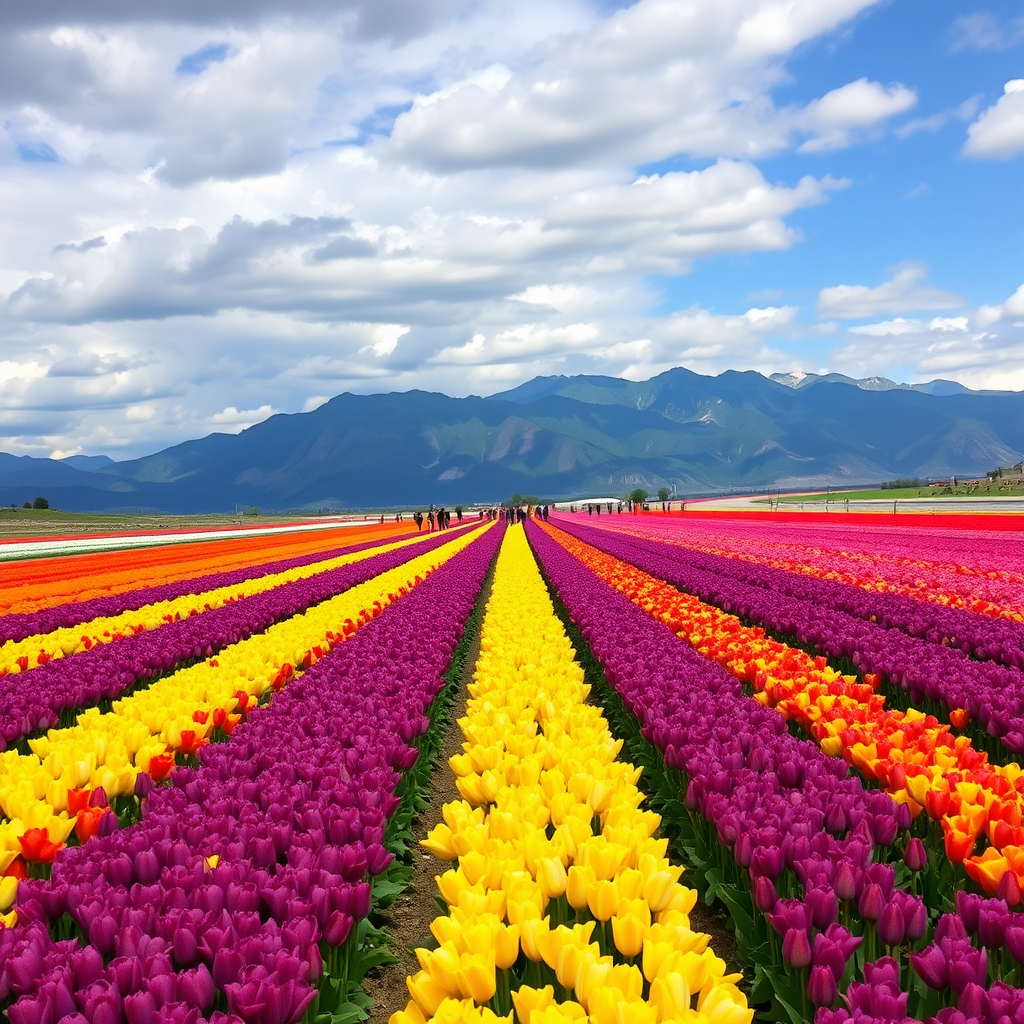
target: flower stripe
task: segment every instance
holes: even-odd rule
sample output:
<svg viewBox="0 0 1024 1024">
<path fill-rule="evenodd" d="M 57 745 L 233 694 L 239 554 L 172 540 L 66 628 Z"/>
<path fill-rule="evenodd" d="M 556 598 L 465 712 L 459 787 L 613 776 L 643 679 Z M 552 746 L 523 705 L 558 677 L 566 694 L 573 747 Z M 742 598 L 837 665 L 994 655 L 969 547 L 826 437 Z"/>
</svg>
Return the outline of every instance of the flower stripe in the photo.
<svg viewBox="0 0 1024 1024">
<path fill-rule="evenodd" d="M 0 825 L 0 868 L 5 868 L 25 850 L 25 832 L 43 829 L 51 845 L 58 848 L 76 828 L 81 840 L 98 831 L 106 801 L 135 795 L 138 775 L 145 772 L 158 780 L 170 772 L 177 754 L 190 756 L 207 744 L 217 728 L 228 733 L 265 693 L 281 688 L 296 671 L 306 669 L 486 531 L 486 527 L 465 533 L 437 549 L 415 557 L 257 635 L 229 647 L 209 659 L 157 681 L 147 689 L 114 703 L 111 713 L 92 708 L 80 715 L 77 725 L 31 741 L 32 754 L 9 751 L 0 756 L 0 807 L 9 820 Z M 97 806 L 81 807 L 79 801 L 83 792 Z M 46 858 L 52 860 L 57 849 L 45 848 Z"/>
<path fill-rule="evenodd" d="M 417 543 L 423 537 L 414 536 L 377 545 L 360 551 L 347 551 L 281 571 L 237 582 L 188 593 L 172 599 L 159 601 L 109 616 L 103 616 L 71 626 L 62 627 L 45 634 L 34 634 L 19 640 L 10 640 L 0 645 L 0 676 L 21 673 L 89 649 L 221 607 L 227 603 L 266 592 L 282 585 L 304 579 L 389 551 Z"/>
<path fill-rule="evenodd" d="M 204 540 L 139 550 L 110 552 L 28 560 L 3 566 L 4 587 L 0 599 L 0 612 L 5 614 L 34 612 L 70 601 L 82 601 L 244 566 L 258 565 L 276 557 L 315 552 L 333 544 L 411 530 L 412 524 L 401 526 L 373 524 L 369 527 L 342 527 L 337 530 L 217 540 Z"/>
<path fill-rule="evenodd" d="M 121 697 L 136 687 L 150 685 L 153 680 L 205 656 L 210 658 L 222 649 L 261 632 L 267 628 L 407 560 L 410 556 L 430 550 L 451 539 L 449 533 L 426 535 L 415 548 L 401 548 L 384 553 L 374 553 L 361 561 L 299 580 L 201 614 L 159 627 L 40 667 L 25 675 L 12 675 L 0 680 L 0 750 L 42 730 L 72 723 L 69 719 L 80 709 Z"/>
</svg>

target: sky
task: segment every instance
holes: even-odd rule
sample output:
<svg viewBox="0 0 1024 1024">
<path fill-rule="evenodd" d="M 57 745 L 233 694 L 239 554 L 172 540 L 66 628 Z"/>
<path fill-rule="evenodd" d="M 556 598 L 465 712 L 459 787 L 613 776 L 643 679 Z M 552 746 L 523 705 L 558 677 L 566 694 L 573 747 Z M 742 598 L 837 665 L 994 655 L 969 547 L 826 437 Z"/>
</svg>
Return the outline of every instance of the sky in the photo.
<svg viewBox="0 0 1024 1024">
<path fill-rule="evenodd" d="M 1024 390 L 1024 7 L 1016 0 L 565 0 L 95 0 L 0 4 L 0 451 L 58 458 L 80 453 L 130 458 L 215 431 L 236 432 L 275 413 L 309 411 L 337 394 L 431 389 L 453 395 L 494 394 L 541 374 L 601 373 L 642 380 L 680 364 L 696 371 L 835 372 L 915 383 L 944 377 L 971 387 Z"/>
</svg>

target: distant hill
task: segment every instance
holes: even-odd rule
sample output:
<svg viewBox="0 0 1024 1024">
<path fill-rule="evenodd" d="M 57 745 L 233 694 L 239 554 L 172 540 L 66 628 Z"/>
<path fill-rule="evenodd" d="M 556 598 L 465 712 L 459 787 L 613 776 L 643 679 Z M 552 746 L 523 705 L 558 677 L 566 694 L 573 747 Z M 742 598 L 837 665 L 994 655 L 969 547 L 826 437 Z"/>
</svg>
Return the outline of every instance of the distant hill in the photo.
<svg viewBox="0 0 1024 1024">
<path fill-rule="evenodd" d="M 420 391 L 363 396 L 344 393 L 310 413 L 277 415 L 236 435 L 215 433 L 136 460 L 105 464 L 0 456 L 0 504 L 21 503 L 43 493 L 55 506 L 72 511 L 145 508 L 174 512 L 224 511 L 255 504 L 266 510 L 333 508 L 502 500 L 515 491 L 554 497 L 625 492 L 634 487 L 676 486 L 680 493 L 725 489 L 872 483 L 893 478 L 982 475 L 993 466 L 1014 464 L 1024 455 L 1024 392 L 973 392 L 942 380 L 911 387 L 875 378 L 868 381 L 808 375 L 782 382 L 751 372 L 730 371 L 711 378 L 678 367 L 642 383 L 602 376 L 540 377 L 499 395 L 458 399 Z"/>
</svg>

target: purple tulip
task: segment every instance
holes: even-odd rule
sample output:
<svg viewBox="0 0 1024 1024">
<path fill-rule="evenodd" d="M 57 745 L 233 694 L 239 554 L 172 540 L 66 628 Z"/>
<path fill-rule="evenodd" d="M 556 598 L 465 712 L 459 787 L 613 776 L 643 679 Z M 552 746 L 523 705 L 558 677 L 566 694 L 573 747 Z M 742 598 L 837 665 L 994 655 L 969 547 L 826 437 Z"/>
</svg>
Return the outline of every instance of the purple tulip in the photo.
<svg viewBox="0 0 1024 1024">
<path fill-rule="evenodd" d="M 865 920 L 874 922 L 878 920 L 885 905 L 885 898 L 881 888 L 877 883 L 872 883 L 867 886 L 858 903 L 858 911 Z"/>
<path fill-rule="evenodd" d="M 913 837 L 908 841 L 904 851 L 903 860 L 907 867 L 913 872 L 921 872 L 927 865 L 927 853 L 923 843 L 919 837 Z"/>
<path fill-rule="evenodd" d="M 816 1007 L 830 1007 L 835 1001 L 838 994 L 837 983 L 833 973 L 827 966 L 813 966 L 810 972 L 807 989 L 810 1001 Z"/>
<path fill-rule="evenodd" d="M 911 953 L 910 962 L 913 969 L 929 988 L 942 991 L 949 986 L 949 974 L 946 956 L 938 946 L 933 945 L 918 953 Z"/>
<path fill-rule="evenodd" d="M 785 933 L 782 950 L 784 958 L 789 965 L 795 969 L 800 969 L 806 967 L 811 963 L 812 953 L 807 933 L 804 929 L 795 928 Z"/>
<path fill-rule="evenodd" d="M 878 936 L 885 945 L 892 947 L 901 945 L 905 937 L 906 929 L 902 912 L 896 901 L 889 901 L 882 909 L 877 919 Z"/>
<path fill-rule="evenodd" d="M 983 986 L 987 977 L 988 963 L 987 951 L 968 947 L 958 951 L 956 957 L 950 959 L 948 964 L 950 985 L 954 993 L 959 997 L 966 987 L 972 983 Z"/>
<path fill-rule="evenodd" d="M 758 876 L 754 884 L 754 902 L 757 909 L 764 913 L 772 912 L 778 901 L 778 896 L 773 882 L 766 876 Z"/>
<path fill-rule="evenodd" d="M 812 923 L 814 927 L 822 931 L 837 920 L 838 912 L 838 901 L 835 893 L 829 886 L 821 886 L 808 891 L 804 901 L 810 913 Z"/>
</svg>

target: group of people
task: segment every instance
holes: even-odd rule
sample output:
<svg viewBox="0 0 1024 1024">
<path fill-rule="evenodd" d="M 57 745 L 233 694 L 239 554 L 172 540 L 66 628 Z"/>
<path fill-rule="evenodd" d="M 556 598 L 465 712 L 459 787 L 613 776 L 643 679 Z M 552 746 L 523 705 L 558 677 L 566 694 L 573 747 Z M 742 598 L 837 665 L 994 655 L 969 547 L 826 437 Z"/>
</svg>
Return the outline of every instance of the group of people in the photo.
<svg viewBox="0 0 1024 1024">
<path fill-rule="evenodd" d="M 435 509 L 431 506 L 426 513 L 417 510 L 412 516 L 417 526 L 417 530 L 421 531 L 425 521 L 430 532 L 447 529 L 451 527 L 452 513 L 444 507 Z M 461 524 L 463 520 L 463 510 L 460 506 L 455 508 L 456 523 Z"/>
</svg>

